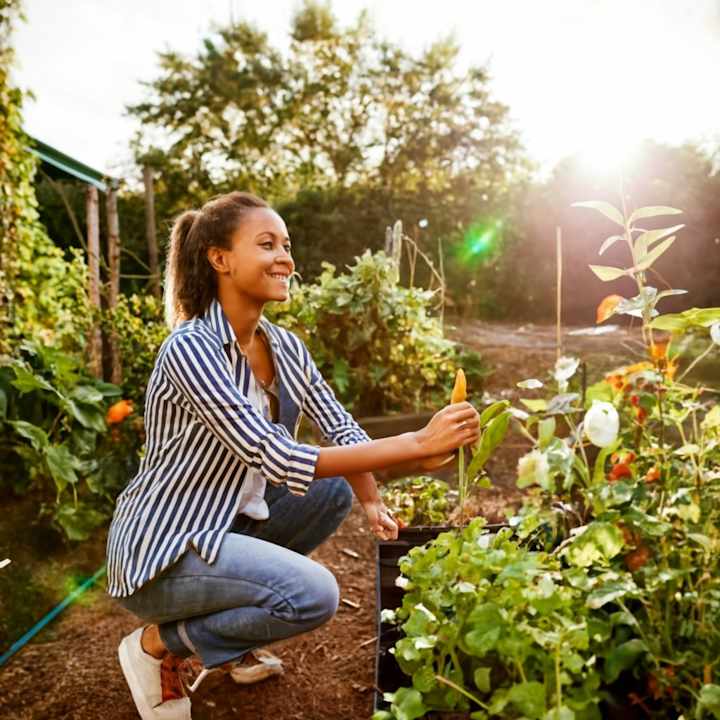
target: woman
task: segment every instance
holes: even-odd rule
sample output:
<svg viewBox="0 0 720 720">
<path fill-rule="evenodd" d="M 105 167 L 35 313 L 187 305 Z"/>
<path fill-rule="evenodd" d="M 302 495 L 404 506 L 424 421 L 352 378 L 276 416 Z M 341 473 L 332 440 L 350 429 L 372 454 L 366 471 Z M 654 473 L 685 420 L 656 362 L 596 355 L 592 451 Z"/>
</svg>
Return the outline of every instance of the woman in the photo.
<svg viewBox="0 0 720 720">
<path fill-rule="evenodd" d="M 423 430 L 372 441 L 344 409 L 320 374 L 301 339 L 263 318 L 265 303 L 286 300 L 294 264 L 285 222 L 262 200 L 248 193 L 234 192 L 211 200 L 201 210 L 182 213 L 172 229 L 165 276 L 165 315 L 172 332 L 161 346 L 146 392 L 146 451 L 137 474 L 118 498 L 108 540 L 108 593 L 148 624 L 121 640 L 119 659 L 141 718 L 190 718 L 190 702 L 176 673 L 180 660 L 195 654 L 207 669 L 249 659 L 259 647 L 316 628 L 334 616 L 338 602 L 338 585 L 330 571 L 306 556 L 336 530 L 351 508 L 353 491 L 366 513 L 373 533 L 380 538 L 397 538 L 397 526 L 380 499 L 372 471 L 436 463 L 459 447 L 478 440 L 478 414 L 468 402 L 451 405 L 438 412 Z M 333 446 L 316 448 L 293 439 L 302 412 L 314 421 Z"/>
</svg>

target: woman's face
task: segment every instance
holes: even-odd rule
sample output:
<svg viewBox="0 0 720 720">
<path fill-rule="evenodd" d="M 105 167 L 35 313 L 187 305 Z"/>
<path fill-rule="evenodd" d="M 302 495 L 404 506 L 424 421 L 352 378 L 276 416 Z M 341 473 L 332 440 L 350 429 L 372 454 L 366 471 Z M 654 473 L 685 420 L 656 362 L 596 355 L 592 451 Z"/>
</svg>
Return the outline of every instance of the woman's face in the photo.
<svg viewBox="0 0 720 720">
<path fill-rule="evenodd" d="M 262 302 L 287 300 L 289 293 L 289 277 L 294 271 L 294 262 L 291 256 L 291 248 L 286 225 L 280 216 L 271 208 L 254 208 L 247 212 L 231 238 L 231 251 L 212 247 L 208 253 L 214 253 L 217 262 L 213 264 L 220 273 L 219 281 L 231 283 L 237 291 Z M 222 259 L 217 255 L 218 251 L 222 254 Z M 221 262 L 222 269 L 217 266 Z"/>
</svg>

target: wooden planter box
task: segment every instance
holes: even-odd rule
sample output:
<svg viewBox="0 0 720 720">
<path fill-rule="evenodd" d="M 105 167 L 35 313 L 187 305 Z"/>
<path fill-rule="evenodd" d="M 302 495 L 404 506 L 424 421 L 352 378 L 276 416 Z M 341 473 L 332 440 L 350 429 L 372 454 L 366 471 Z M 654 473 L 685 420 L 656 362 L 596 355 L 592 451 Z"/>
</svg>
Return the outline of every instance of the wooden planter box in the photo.
<svg viewBox="0 0 720 720">
<path fill-rule="evenodd" d="M 417 526 L 400 529 L 397 541 L 377 541 L 376 584 L 376 622 L 377 632 L 374 710 L 389 710 L 389 704 L 383 698 L 384 692 L 393 692 L 402 686 L 409 686 L 412 680 L 402 672 L 393 655 L 389 651 L 402 636 L 400 629 L 394 625 L 380 622 L 382 609 L 395 609 L 401 606 L 404 591 L 395 585 L 395 580 L 400 575 L 398 564 L 399 558 L 408 553 L 411 548 L 424 544 L 443 532 L 454 529 L 454 526 Z M 611 720 L 640 720 L 645 717 L 639 708 L 620 704 L 611 705 L 604 703 L 601 709 L 602 716 Z M 428 720 L 467 720 L 470 713 L 446 712 L 433 711 L 424 716 Z M 492 532 L 508 526 L 506 524 L 493 524 L 485 526 Z M 635 688 L 623 688 L 617 696 L 625 696 L 627 691 Z M 637 688 L 641 695 L 643 689 Z"/>
</svg>

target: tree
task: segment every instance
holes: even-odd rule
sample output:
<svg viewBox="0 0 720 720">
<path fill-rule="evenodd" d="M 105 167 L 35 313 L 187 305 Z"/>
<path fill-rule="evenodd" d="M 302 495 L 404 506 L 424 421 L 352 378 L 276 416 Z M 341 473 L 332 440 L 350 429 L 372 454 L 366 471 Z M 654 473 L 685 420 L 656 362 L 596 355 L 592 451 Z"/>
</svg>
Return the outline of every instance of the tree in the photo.
<svg viewBox="0 0 720 720">
<path fill-rule="evenodd" d="M 363 12 L 349 28 L 340 28 L 328 5 L 305 1 L 292 20 L 287 53 L 272 47 L 266 35 L 246 21 L 214 30 L 193 58 L 170 51 L 160 54 L 161 76 L 147 83 L 148 99 L 127 109 L 142 123 L 144 135 L 135 138 L 136 157 L 141 164 L 150 163 L 156 169 L 158 214 L 167 217 L 228 189 L 243 188 L 265 196 L 278 207 L 290 207 L 296 217 L 302 217 L 304 199 L 312 206 L 340 202 L 331 234 L 312 238 L 314 256 L 338 261 L 334 251 L 340 247 L 341 263 L 368 246 L 381 247 L 384 227 L 400 217 L 409 226 L 426 217 L 433 234 L 429 249 L 435 250 L 438 235 L 451 239 L 475 218 L 505 209 L 517 181 L 526 177 L 529 168 L 515 130 L 510 126 L 507 107 L 491 99 L 489 73 L 482 67 L 457 70 L 459 48 L 452 39 L 441 39 L 416 57 L 377 36 Z M 377 225 L 361 225 L 369 214 L 379 219 Z M 313 260 L 310 276 L 320 269 Z"/>
</svg>

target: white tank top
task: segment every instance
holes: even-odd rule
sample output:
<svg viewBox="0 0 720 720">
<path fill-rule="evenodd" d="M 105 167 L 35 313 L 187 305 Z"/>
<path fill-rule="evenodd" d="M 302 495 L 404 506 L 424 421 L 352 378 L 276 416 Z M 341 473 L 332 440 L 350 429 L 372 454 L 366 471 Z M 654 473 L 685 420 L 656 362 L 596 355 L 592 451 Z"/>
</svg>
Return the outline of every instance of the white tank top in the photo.
<svg viewBox="0 0 720 720">
<path fill-rule="evenodd" d="M 240 503 L 237 514 L 244 514 L 256 520 L 263 520 L 269 518 L 269 509 L 264 498 L 266 486 L 266 478 L 257 470 L 249 469 L 240 491 Z M 267 393 L 271 393 L 277 397 L 277 375 L 267 388 L 263 388 L 257 380 L 254 374 L 250 370 L 250 381 L 248 393 L 248 398 L 254 406 L 268 421 L 272 423 L 272 416 L 269 399 Z"/>
</svg>

